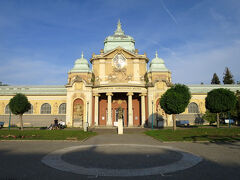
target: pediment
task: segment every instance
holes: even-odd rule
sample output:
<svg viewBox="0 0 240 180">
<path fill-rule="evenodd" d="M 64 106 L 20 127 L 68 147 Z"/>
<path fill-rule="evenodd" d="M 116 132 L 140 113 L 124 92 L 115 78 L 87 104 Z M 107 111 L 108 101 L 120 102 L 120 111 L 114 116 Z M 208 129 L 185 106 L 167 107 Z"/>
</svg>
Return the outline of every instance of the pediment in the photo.
<svg viewBox="0 0 240 180">
<path fill-rule="evenodd" d="M 128 59 L 129 58 L 135 58 L 139 57 L 135 54 L 119 46 L 119 47 L 116 48 L 102 55 L 102 58 L 115 58 L 113 57 L 117 54 L 123 54 L 124 57 Z"/>
</svg>

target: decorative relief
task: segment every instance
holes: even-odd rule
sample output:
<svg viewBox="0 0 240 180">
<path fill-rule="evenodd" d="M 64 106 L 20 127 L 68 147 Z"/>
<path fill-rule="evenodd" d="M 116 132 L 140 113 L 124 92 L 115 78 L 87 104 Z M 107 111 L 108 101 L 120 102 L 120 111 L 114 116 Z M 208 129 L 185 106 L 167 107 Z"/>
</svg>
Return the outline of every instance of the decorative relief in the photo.
<svg viewBox="0 0 240 180">
<path fill-rule="evenodd" d="M 126 100 L 113 100 L 113 103 L 116 103 L 120 105 L 124 102 L 125 103 L 127 103 Z"/>
<path fill-rule="evenodd" d="M 132 75 L 127 75 L 126 72 L 127 71 L 126 68 L 120 69 L 114 68 L 111 74 L 107 75 L 109 76 L 107 77 L 109 81 L 121 81 L 125 80 L 129 81 L 132 80 Z"/>
<path fill-rule="evenodd" d="M 75 89 L 80 90 L 82 90 L 83 86 L 83 83 L 76 83 L 75 85 Z"/>
<path fill-rule="evenodd" d="M 73 120 L 76 122 L 81 121 L 79 122 L 83 121 L 83 112 L 84 108 L 83 101 L 80 99 L 76 99 L 73 103 Z"/>
<path fill-rule="evenodd" d="M 145 77 L 143 76 L 141 76 L 140 79 L 141 81 L 145 81 Z"/>
<path fill-rule="evenodd" d="M 165 116 L 165 113 L 163 109 L 162 110 L 160 104 L 157 104 L 156 113 L 157 111 L 158 116 Z"/>
<path fill-rule="evenodd" d="M 53 106 L 53 114 L 58 114 L 58 104 L 55 102 Z"/>
<path fill-rule="evenodd" d="M 138 92 L 140 91 L 144 93 L 148 90 L 146 88 L 136 87 L 120 87 L 122 88 L 118 87 L 103 87 L 96 89 L 98 90 L 97 92 L 103 91 L 107 92 L 108 91 L 115 92 L 119 92 L 116 90 L 127 91 L 125 92 L 134 91 Z"/>
<path fill-rule="evenodd" d="M 74 94 L 72 97 L 72 99 L 80 98 L 85 99 L 85 96 L 82 94 Z"/>
<path fill-rule="evenodd" d="M 96 76 L 95 81 L 97 82 L 101 81 L 101 78 L 98 76 Z"/>
</svg>

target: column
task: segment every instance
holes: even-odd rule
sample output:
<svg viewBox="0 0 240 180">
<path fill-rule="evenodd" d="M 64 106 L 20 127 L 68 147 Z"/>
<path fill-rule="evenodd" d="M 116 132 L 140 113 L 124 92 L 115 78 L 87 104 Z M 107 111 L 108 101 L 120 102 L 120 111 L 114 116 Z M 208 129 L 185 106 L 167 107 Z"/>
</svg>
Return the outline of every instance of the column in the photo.
<svg viewBox="0 0 240 180">
<path fill-rule="evenodd" d="M 145 117 L 146 117 L 145 112 L 145 98 L 146 94 L 142 93 L 141 95 L 140 93 L 141 99 L 141 125 L 143 128 L 146 120 Z"/>
<path fill-rule="evenodd" d="M 95 100 L 95 106 L 94 111 L 95 109 L 94 116 L 95 126 L 99 126 L 98 125 L 99 120 L 98 122 L 99 114 L 98 116 L 99 111 L 98 113 L 99 109 L 99 96 L 101 95 L 97 94 L 94 94 Z"/>
<path fill-rule="evenodd" d="M 128 126 L 131 126 L 129 127 L 133 126 L 133 118 L 132 103 L 132 98 L 133 94 L 134 93 L 130 92 L 126 95 L 128 95 Z"/>
<path fill-rule="evenodd" d="M 110 92 L 106 93 L 106 94 L 108 97 L 108 116 L 107 114 L 108 117 L 107 122 L 107 126 L 112 126 L 112 105 L 111 107 L 112 103 L 112 95 L 114 95 Z"/>
</svg>

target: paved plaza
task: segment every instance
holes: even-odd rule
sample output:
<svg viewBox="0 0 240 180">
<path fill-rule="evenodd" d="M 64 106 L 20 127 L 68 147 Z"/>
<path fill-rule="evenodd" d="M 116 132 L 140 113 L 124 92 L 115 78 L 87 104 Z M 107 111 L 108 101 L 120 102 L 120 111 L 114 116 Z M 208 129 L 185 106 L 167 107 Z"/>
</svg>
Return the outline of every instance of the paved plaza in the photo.
<svg viewBox="0 0 240 180">
<path fill-rule="evenodd" d="M 0 141 L 0 179 L 141 179 L 147 179 L 151 180 L 158 179 L 240 179 L 240 142 L 219 144 L 205 142 L 197 143 L 183 142 L 163 143 L 145 135 L 141 132 L 137 131 L 130 131 L 122 135 L 118 135 L 112 130 L 107 131 L 99 130 L 99 135 L 88 139 L 82 142 L 74 141 Z"/>
</svg>

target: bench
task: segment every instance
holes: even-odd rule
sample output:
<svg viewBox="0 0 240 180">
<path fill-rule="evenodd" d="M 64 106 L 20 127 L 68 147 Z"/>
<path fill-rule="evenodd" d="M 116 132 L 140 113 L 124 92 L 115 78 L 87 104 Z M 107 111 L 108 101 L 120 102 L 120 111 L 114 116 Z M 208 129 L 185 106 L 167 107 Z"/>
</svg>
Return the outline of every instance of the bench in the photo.
<svg viewBox="0 0 240 180">
<path fill-rule="evenodd" d="M 177 122 L 176 120 L 176 125 L 179 126 L 189 126 L 189 121 L 187 120 L 178 120 Z"/>
<path fill-rule="evenodd" d="M 0 122 L 0 129 L 3 128 L 4 124 L 4 122 Z"/>
</svg>

